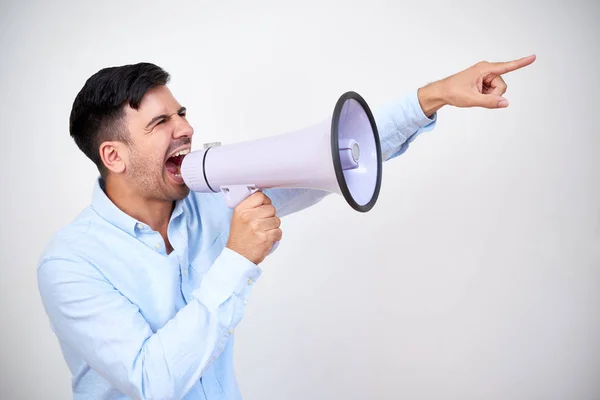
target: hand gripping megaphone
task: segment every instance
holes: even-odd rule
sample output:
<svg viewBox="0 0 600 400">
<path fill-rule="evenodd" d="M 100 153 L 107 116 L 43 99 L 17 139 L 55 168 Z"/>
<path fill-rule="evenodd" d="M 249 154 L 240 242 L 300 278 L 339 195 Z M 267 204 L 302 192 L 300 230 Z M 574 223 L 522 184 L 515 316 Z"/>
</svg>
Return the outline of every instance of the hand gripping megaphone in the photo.
<svg viewBox="0 0 600 400">
<path fill-rule="evenodd" d="M 380 191 L 382 176 L 382 156 L 377 127 L 372 113 L 364 99 L 357 93 L 351 91 L 343 94 L 336 103 L 332 115 L 321 122 L 306 128 L 279 135 L 238 143 L 223 145 L 219 143 L 208 144 L 202 149 L 187 154 L 183 160 L 180 171 L 185 184 L 194 192 L 223 193 L 228 207 L 233 208 L 257 190 L 279 188 L 318 189 L 341 195 L 354 210 L 367 213 L 375 205 Z"/>
</svg>

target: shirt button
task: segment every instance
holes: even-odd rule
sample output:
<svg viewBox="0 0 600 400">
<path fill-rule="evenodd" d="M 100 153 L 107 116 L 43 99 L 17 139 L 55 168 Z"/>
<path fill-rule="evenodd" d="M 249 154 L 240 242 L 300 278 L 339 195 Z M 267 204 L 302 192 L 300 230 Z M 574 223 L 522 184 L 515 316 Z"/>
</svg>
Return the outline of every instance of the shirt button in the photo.
<svg viewBox="0 0 600 400">
<path fill-rule="evenodd" d="M 182 276 L 187 276 L 187 270 L 184 269 L 182 273 L 184 275 Z"/>
<path fill-rule="evenodd" d="M 144 226 L 140 223 L 137 223 L 137 227 L 140 229 L 143 229 Z"/>
<path fill-rule="evenodd" d="M 229 332 L 230 335 L 233 334 L 234 330 L 232 329 L 230 329 Z"/>
<path fill-rule="evenodd" d="M 160 243 L 157 243 L 155 246 L 155 247 L 157 250 L 160 249 Z"/>
<path fill-rule="evenodd" d="M 251 285 L 253 281 L 252 277 L 251 279 L 250 277 L 247 282 L 249 286 L 250 285 Z"/>
</svg>

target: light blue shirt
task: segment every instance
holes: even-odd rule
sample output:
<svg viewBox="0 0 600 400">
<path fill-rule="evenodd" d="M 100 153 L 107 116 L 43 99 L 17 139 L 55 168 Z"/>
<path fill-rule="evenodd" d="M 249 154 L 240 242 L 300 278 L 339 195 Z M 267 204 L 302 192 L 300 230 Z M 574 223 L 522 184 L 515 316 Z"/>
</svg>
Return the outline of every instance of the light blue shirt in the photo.
<svg viewBox="0 0 600 400">
<path fill-rule="evenodd" d="M 71 373 L 73 399 L 241 399 L 233 368 L 234 330 L 243 318 L 247 302 L 262 271 L 260 267 L 226 247 L 232 210 L 227 207 L 221 194 L 202 194 L 191 192 L 187 198 L 176 203 L 168 228 L 168 236 L 174 250 L 168 255 L 161 235 L 118 209 L 105 194 L 99 178 L 95 185 L 91 203 L 68 225 L 55 234 L 39 260 L 38 283 L 42 301 Z M 428 118 L 422 113 L 416 91 L 407 96 L 374 111 L 385 161 L 403 153 L 420 133 L 433 129 L 437 117 Z M 320 201 L 328 193 L 314 190 L 265 190 L 281 217 L 306 208 Z"/>
</svg>

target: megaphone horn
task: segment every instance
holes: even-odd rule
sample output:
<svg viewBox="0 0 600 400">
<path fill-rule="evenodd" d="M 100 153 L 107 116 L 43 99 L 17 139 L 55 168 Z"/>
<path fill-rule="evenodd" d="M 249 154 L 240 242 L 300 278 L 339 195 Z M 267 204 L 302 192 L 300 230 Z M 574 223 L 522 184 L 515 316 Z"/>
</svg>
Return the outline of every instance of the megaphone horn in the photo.
<svg viewBox="0 0 600 400">
<path fill-rule="evenodd" d="M 278 188 L 318 189 L 342 195 L 350 206 L 357 211 L 366 212 L 372 209 L 378 199 L 382 177 L 382 162 L 381 147 L 377 127 L 372 113 L 365 100 L 356 92 L 350 91 L 343 94 L 336 103 L 332 115 L 321 122 L 306 128 L 279 135 L 249 141 L 225 145 L 218 143 L 207 143 L 203 149 L 191 152 L 184 158 L 181 167 L 181 175 L 186 185 L 195 192 L 223 193 L 228 207 L 233 208 L 251 194 L 258 190 Z"/>
</svg>

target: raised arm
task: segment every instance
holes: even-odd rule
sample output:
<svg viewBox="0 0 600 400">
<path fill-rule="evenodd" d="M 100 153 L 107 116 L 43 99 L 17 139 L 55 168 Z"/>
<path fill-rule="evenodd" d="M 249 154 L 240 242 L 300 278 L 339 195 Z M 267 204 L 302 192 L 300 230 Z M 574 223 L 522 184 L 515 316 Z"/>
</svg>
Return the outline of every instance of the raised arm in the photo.
<svg viewBox="0 0 600 400">
<path fill-rule="evenodd" d="M 438 110 L 447 105 L 462 108 L 479 107 L 491 109 L 506 108 L 509 103 L 503 95 L 507 92 L 507 85 L 502 75 L 519 69 L 529 65 L 536 60 L 535 54 L 522 58 L 506 62 L 479 62 L 466 69 L 438 81 L 433 82 L 380 107 L 372 107 L 373 113 L 380 137 L 383 160 L 388 161 L 404 153 L 412 142 L 422 133 L 433 130 L 436 125 Z M 329 193 L 313 190 L 275 190 L 268 193 L 282 216 L 293 213 L 317 203 Z"/>
</svg>

